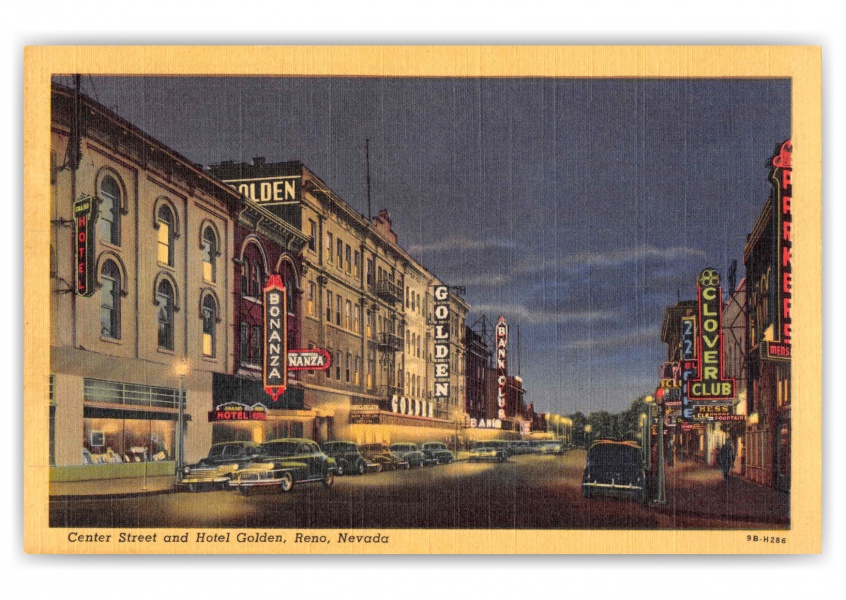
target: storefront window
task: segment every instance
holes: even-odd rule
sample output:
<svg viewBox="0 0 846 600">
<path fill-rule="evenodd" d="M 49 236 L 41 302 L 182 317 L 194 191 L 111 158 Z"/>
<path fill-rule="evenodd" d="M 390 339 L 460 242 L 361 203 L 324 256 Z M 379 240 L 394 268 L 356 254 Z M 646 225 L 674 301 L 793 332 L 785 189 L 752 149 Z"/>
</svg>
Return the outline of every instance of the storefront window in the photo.
<svg viewBox="0 0 846 600">
<path fill-rule="evenodd" d="M 158 421 L 131 419 L 85 418 L 84 423 L 84 434 L 81 464 L 99 464 L 174 460 L 175 421 Z"/>
</svg>

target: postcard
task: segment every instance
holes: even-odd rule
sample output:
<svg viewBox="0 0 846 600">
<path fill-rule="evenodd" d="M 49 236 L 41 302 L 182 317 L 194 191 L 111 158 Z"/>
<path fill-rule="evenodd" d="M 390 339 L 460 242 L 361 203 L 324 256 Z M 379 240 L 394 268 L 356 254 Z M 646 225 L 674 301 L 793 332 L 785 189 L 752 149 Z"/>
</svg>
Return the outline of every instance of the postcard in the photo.
<svg viewBox="0 0 846 600">
<path fill-rule="evenodd" d="M 32 553 L 387 554 L 663 553 L 793 554 L 821 552 L 821 53 L 811 47 L 30 47 L 25 52 L 25 357 L 24 438 L 25 550 Z"/>
</svg>

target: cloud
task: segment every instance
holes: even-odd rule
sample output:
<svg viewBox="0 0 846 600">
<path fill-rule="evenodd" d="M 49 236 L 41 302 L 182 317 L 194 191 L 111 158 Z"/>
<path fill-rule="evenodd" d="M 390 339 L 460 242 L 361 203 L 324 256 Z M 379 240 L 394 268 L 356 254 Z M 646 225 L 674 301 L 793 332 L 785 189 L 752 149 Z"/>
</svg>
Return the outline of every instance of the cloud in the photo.
<svg viewBox="0 0 846 600">
<path fill-rule="evenodd" d="M 573 270 L 588 267 L 594 268 L 613 267 L 619 267 L 649 259 L 660 259 L 676 261 L 683 258 L 696 258 L 707 259 L 707 254 L 704 250 L 677 246 L 663 249 L 652 246 L 637 246 L 637 247 L 614 250 L 606 252 L 589 252 L 576 254 L 553 261 L 540 262 L 535 258 L 530 259 L 519 266 L 516 272 L 538 272 L 553 269 Z"/>
<path fill-rule="evenodd" d="M 515 242 L 508 240 L 476 240 L 465 238 L 455 237 L 424 244 L 411 244 L 408 249 L 409 253 L 438 252 L 447 252 L 454 251 L 458 252 L 474 250 L 511 249 L 518 247 Z"/>
<path fill-rule="evenodd" d="M 495 315 L 503 314 L 508 319 L 512 319 L 525 324 L 547 324 L 556 323 L 589 322 L 616 319 L 621 314 L 617 311 L 605 310 L 585 310 L 581 311 L 563 310 L 538 310 L 529 308 L 523 305 L 515 304 L 510 305 L 498 304 L 481 304 L 472 307 L 473 312 Z"/>
<path fill-rule="evenodd" d="M 637 345 L 645 343 L 655 343 L 659 338 L 660 326 L 643 328 L 616 336 L 608 337 L 593 337 L 582 339 L 567 343 L 562 347 L 565 349 L 586 350 L 611 349 Z"/>
</svg>

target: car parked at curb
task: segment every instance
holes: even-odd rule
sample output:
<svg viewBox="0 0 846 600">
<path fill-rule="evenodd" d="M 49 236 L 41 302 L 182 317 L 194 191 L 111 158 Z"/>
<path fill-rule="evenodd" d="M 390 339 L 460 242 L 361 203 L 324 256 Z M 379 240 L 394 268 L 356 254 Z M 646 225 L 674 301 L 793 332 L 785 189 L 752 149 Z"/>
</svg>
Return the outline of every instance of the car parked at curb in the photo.
<svg viewBox="0 0 846 600">
<path fill-rule="evenodd" d="M 215 444 L 211 447 L 207 456 L 195 464 L 184 466 L 181 479 L 177 484 L 181 489 L 185 489 L 191 492 L 216 489 L 229 489 L 228 483 L 233 473 L 248 464 L 260 450 L 260 445 L 249 441 L 235 441 Z"/>
<path fill-rule="evenodd" d="M 633 443 L 625 442 L 602 441 L 593 444 L 587 454 L 586 464 L 583 472 L 582 487 L 583 496 L 588 499 L 597 494 L 632 497 L 643 503 L 647 503 L 647 482 L 641 448 Z"/>
<path fill-rule="evenodd" d="M 535 450 L 536 453 L 544 455 L 555 454 L 563 454 L 565 450 L 563 442 L 559 441 L 543 441 Z"/>
<path fill-rule="evenodd" d="M 420 450 L 416 444 L 410 443 L 395 443 L 390 446 L 390 451 L 397 455 L 403 460 L 407 461 L 411 467 L 433 466 L 437 464 L 436 460 L 428 457 Z"/>
<path fill-rule="evenodd" d="M 365 459 L 372 463 L 380 464 L 382 471 L 405 469 L 409 469 L 409 462 L 403 459 L 389 448 L 386 444 L 378 443 L 373 443 L 360 446 L 360 450 Z"/>
<path fill-rule="evenodd" d="M 322 452 L 318 444 L 311 440 L 296 438 L 285 438 L 268 441 L 262 444 L 259 453 L 245 467 L 234 472 L 229 482 L 230 487 L 236 488 L 245 496 L 260 488 L 274 488 L 283 492 L 290 492 L 296 483 L 321 483 L 329 489 L 333 484 L 337 468 L 336 461 Z"/>
<path fill-rule="evenodd" d="M 428 458 L 436 460 L 438 464 L 449 464 L 455 459 L 454 454 L 447 448 L 446 444 L 439 442 L 425 442 L 422 447 L 421 450 Z"/>
<path fill-rule="evenodd" d="M 322 443 L 321 449 L 326 455 L 336 460 L 336 474 L 339 476 L 348 475 L 362 475 L 368 472 L 377 472 L 381 470 L 381 466 L 377 463 L 370 461 L 361 453 L 360 449 L 355 443 L 348 441 L 334 441 Z"/>
</svg>

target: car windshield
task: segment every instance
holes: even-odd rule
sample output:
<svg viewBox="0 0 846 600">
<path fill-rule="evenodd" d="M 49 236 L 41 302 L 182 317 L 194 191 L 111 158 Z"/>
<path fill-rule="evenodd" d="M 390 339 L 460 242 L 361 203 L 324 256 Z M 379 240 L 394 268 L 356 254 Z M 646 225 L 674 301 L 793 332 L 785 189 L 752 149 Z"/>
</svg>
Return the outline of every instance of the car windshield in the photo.
<svg viewBox="0 0 846 600">
<path fill-rule="evenodd" d="M 285 441 L 287 442 L 269 442 L 261 445 L 261 454 L 265 456 L 284 456 L 296 454 L 298 451 L 300 444 L 296 442 Z"/>
<path fill-rule="evenodd" d="M 635 447 L 619 444 L 600 444 L 593 447 L 589 450 L 587 461 L 592 464 L 628 464 L 635 465 L 640 464 L 641 460 L 640 449 Z"/>
</svg>

